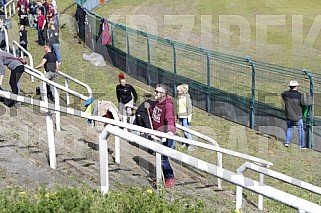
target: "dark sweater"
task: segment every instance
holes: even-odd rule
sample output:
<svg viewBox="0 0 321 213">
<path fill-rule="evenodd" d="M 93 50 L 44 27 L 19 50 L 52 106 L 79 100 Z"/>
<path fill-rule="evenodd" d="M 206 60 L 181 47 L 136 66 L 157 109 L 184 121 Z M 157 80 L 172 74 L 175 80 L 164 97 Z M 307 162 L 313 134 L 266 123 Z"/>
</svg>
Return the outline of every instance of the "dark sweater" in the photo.
<svg viewBox="0 0 321 213">
<path fill-rule="evenodd" d="M 118 101 L 118 102 L 125 104 L 131 101 L 132 99 L 132 95 L 130 94 L 133 94 L 134 98 L 134 103 L 138 102 L 137 101 L 137 94 L 135 90 L 130 84 L 125 84 L 127 85 L 123 86 L 120 84 L 116 86 L 116 93 Z"/>
<path fill-rule="evenodd" d="M 312 97 L 310 94 L 306 96 L 296 90 L 290 90 L 282 93 L 281 95 L 284 101 L 285 105 L 285 115 L 287 119 L 293 121 L 297 121 L 301 119 L 303 117 L 302 110 L 304 106 L 310 106 L 312 103 Z"/>
</svg>

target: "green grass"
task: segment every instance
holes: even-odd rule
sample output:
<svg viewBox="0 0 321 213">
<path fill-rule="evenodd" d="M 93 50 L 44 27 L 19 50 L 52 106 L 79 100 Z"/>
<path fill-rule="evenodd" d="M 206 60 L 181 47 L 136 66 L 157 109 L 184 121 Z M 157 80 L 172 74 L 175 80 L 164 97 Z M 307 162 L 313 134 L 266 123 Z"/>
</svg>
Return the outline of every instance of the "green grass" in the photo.
<svg viewBox="0 0 321 213">
<path fill-rule="evenodd" d="M 182 199 L 176 196 L 172 196 L 171 199 L 164 199 L 164 191 L 156 192 L 150 189 L 140 189 L 132 187 L 122 191 L 110 191 L 107 195 L 103 195 L 98 191 L 87 187 L 73 188 L 66 188 L 62 187 L 54 190 L 47 190 L 43 187 L 34 191 L 26 191 L 16 188 L 8 188 L 0 192 L 0 204 L 2 213 L 21 212 L 29 213 L 48 212 L 76 212 L 94 212 L 108 213 L 149 212 L 153 213 L 162 212 L 172 212 L 201 213 L 210 212 L 209 210 L 205 210 L 203 202 L 199 200 Z"/>
</svg>

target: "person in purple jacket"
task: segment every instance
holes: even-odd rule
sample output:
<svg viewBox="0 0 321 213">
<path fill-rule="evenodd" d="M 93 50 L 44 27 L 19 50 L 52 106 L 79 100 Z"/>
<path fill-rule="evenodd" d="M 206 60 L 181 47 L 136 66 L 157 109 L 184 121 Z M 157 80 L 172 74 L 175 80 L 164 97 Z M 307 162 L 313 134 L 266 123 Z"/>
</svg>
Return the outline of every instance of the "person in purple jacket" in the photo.
<svg viewBox="0 0 321 213">
<path fill-rule="evenodd" d="M 149 112 L 151 113 L 151 120 L 153 129 L 163 132 L 167 132 L 171 136 L 175 135 L 176 130 L 175 115 L 174 110 L 173 103 L 172 99 L 168 95 L 168 89 L 166 85 L 162 84 L 158 84 L 154 92 L 154 96 L 156 103 L 154 106 L 150 107 L 149 104 L 146 104 L 146 108 L 149 108 Z M 167 156 L 162 155 L 162 168 L 165 180 L 165 187 L 170 188 L 176 181 L 172 167 Z M 175 142 L 171 139 L 167 139 L 163 144 L 163 145 L 173 149 L 175 149 Z"/>
</svg>

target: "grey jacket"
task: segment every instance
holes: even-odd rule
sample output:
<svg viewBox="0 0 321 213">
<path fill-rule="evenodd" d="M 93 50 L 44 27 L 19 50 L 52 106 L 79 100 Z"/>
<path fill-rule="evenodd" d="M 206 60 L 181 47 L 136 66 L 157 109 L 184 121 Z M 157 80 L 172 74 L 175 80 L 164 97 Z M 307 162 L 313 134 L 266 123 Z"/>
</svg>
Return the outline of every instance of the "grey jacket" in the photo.
<svg viewBox="0 0 321 213">
<path fill-rule="evenodd" d="M 0 74 L 3 75 L 5 74 L 5 66 L 6 64 L 11 71 L 15 69 L 19 66 L 23 65 L 18 59 L 14 59 L 17 58 L 13 55 L 5 51 L 0 51 Z"/>
<path fill-rule="evenodd" d="M 285 117 L 289 120 L 293 121 L 297 121 L 301 119 L 303 116 L 303 115 L 302 111 L 304 106 L 310 106 L 312 103 L 312 96 L 309 94 L 306 96 L 296 90 L 290 90 L 282 93 L 281 95 L 284 101 L 285 105 Z"/>
</svg>

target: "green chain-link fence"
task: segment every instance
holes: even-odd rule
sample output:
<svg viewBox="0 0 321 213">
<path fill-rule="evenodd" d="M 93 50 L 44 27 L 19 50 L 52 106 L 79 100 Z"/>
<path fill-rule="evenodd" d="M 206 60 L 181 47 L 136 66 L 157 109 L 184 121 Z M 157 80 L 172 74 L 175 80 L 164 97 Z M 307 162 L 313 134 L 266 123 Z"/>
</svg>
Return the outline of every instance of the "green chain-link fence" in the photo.
<svg viewBox="0 0 321 213">
<path fill-rule="evenodd" d="M 288 89 L 287 84 L 290 80 L 298 80 L 300 84 L 300 90 L 306 93 L 310 92 L 314 93 L 314 105 L 310 109 L 310 115 L 305 119 L 308 147 L 312 148 L 312 138 L 314 149 L 321 150 L 321 143 L 317 143 L 321 137 L 321 128 L 317 127 L 321 124 L 319 105 L 321 101 L 318 95 L 321 89 L 318 84 L 321 80 L 321 75 L 314 74 L 314 83 L 310 73 L 301 69 L 295 69 L 251 60 L 247 56 L 243 58 L 207 50 L 165 39 L 112 22 L 108 20 L 109 29 L 113 42 L 109 45 L 102 45 L 99 31 L 102 18 L 81 6 L 79 7 L 86 12 L 87 19 L 87 28 L 92 35 L 85 38 L 85 43 L 95 51 L 102 54 L 105 58 L 116 67 L 126 72 L 133 77 L 151 86 L 160 83 L 166 83 L 172 90 L 172 95 L 176 98 L 176 86 L 182 83 L 189 84 L 191 97 L 194 105 L 212 114 L 220 116 L 246 126 L 262 131 L 280 138 L 284 139 L 286 126 L 283 107 L 283 102 L 280 95 L 283 91 Z M 262 127 L 272 127 L 282 129 L 283 131 L 272 131 Z"/>
</svg>

